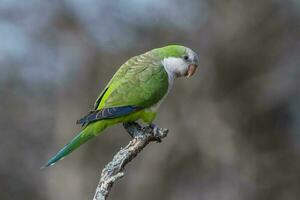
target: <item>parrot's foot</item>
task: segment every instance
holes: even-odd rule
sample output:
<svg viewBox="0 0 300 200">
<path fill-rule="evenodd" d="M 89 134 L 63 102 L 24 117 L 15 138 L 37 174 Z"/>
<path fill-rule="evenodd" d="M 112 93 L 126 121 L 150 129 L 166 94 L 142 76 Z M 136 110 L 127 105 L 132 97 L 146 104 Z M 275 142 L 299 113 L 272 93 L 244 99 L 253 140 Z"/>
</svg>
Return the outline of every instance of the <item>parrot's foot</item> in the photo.
<svg viewBox="0 0 300 200">
<path fill-rule="evenodd" d="M 160 136 L 161 134 L 158 126 L 152 123 L 148 126 L 152 129 L 153 129 L 153 134 L 155 138 L 156 138 L 159 143 L 161 142 Z"/>
<path fill-rule="evenodd" d="M 125 122 L 124 121 L 123 126 L 126 130 L 130 127 L 133 126 L 139 126 L 139 124 L 135 122 Z M 128 131 L 127 132 L 133 139 L 135 137 L 134 132 Z"/>
<path fill-rule="evenodd" d="M 148 126 L 144 127 L 140 126 L 138 123 L 134 122 L 126 122 L 124 123 L 123 124 L 124 128 L 126 129 L 128 133 L 132 138 L 138 137 L 142 134 L 140 133 L 149 134 L 149 133 L 154 137 L 152 138 L 158 142 L 161 142 L 161 138 L 167 137 L 168 129 L 163 129 L 154 124 L 153 123 Z M 140 130 L 141 131 L 136 131 L 136 130 Z"/>
</svg>

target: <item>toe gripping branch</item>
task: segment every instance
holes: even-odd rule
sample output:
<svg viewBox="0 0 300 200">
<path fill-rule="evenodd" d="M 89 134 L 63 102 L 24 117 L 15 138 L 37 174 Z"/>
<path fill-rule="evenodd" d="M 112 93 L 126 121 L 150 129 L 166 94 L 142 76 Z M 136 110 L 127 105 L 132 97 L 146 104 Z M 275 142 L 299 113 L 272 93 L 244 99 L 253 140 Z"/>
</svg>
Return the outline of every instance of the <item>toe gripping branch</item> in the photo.
<svg viewBox="0 0 300 200">
<path fill-rule="evenodd" d="M 153 124 L 153 123 L 148 126 L 143 127 L 137 123 L 135 122 L 126 122 L 128 123 L 123 123 L 123 126 L 131 137 L 134 138 L 143 136 L 147 135 L 151 140 L 152 141 L 156 141 L 160 143 L 162 138 L 166 137 L 169 130 L 167 129 L 159 128 L 157 125 Z"/>
</svg>

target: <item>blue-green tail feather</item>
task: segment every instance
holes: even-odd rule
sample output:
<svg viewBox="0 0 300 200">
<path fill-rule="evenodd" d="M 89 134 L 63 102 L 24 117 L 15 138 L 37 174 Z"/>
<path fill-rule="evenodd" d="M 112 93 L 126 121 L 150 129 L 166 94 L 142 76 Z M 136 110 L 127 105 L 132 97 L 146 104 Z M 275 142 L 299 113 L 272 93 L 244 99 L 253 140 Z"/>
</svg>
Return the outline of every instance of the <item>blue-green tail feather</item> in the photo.
<svg viewBox="0 0 300 200">
<path fill-rule="evenodd" d="M 49 160 L 45 166 L 43 167 L 48 167 L 53 165 L 60 160 L 61 160 L 67 155 L 73 151 L 81 145 L 93 137 L 95 136 L 92 134 L 84 134 L 83 136 L 84 131 L 83 131 L 76 136 L 66 145 L 54 156 L 51 158 Z"/>
</svg>

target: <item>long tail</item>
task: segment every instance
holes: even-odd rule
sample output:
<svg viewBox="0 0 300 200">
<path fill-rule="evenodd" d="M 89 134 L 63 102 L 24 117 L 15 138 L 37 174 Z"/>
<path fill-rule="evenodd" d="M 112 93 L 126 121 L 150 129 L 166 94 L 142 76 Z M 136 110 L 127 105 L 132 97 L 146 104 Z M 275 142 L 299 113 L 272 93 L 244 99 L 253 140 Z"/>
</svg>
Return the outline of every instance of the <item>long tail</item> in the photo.
<svg viewBox="0 0 300 200">
<path fill-rule="evenodd" d="M 47 164 L 43 167 L 42 168 L 51 166 L 53 165 L 60 160 L 61 160 L 66 156 L 83 144 L 92 138 L 95 137 L 95 133 L 94 135 L 91 130 L 96 130 L 92 127 L 87 127 L 84 129 L 77 135 L 66 145 L 54 156 L 48 160 Z M 98 135 L 105 127 L 101 126 L 99 127 L 98 125 Z M 95 125 L 93 124 L 91 124 L 91 126 Z M 97 124 L 99 125 L 101 124 Z"/>
</svg>

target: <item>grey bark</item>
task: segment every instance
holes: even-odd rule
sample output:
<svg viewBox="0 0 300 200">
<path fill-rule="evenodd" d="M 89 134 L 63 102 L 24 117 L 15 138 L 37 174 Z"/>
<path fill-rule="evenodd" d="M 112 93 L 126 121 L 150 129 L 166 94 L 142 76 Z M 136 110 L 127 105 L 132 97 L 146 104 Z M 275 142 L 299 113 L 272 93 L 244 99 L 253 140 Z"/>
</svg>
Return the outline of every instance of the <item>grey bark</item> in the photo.
<svg viewBox="0 0 300 200">
<path fill-rule="evenodd" d="M 123 125 L 126 130 L 133 138 L 125 148 L 121 148 L 121 150 L 114 156 L 112 161 L 108 163 L 102 171 L 100 180 L 95 193 L 93 200 L 103 200 L 107 199 L 111 188 L 116 181 L 124 176 L 124 172 L 123 171 L 125 166 L 143 150 L 144 147 L 151 142 L 161 142 L 161 139 L 167 136 L 168 129 L 164 129 L 158 128 L 151 126 L 142 127 L 136 123 L 124 123 Z"/>
</svg>

